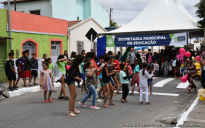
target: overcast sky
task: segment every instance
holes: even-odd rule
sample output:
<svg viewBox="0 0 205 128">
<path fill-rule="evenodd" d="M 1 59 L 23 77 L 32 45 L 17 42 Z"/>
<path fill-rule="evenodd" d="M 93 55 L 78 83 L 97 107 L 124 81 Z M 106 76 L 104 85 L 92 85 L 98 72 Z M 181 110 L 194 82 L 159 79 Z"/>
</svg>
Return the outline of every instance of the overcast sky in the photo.
<svg viewBox="0 0 205 128">
<path fill-rule="evenodd" d="M 150 0 L 96 0 L 100 3 L 108 10 L 110 9 L 108 8 L 113 8 L 112 19 L 113 19 L 120 25 L 124 25 L 130 22 L 131 21 L 140 14 L 141 11 L 145 8 L 149 1 Z M 198 19 L 195 14 L 196 10 L 197 9 L 193 6 L 198 3 L 199 3 L 200 0 L 181 0 L 183 3 L 188 12 L 197 20 L 199 20 Z M 0 3 L 0 8 L 4 8 L 3 7 Z M 0 2 L 4 1 L 6 0 L 0 0 Z"/>
<path fill-rule="evenodd" d="M 124 25 L 128 23 L 138 16 L 140 13 L 146 6 L 150 0 L 96 0 L 98 1 L 108 10 L 110 9 L 108 8 L 113 8 L 112 19 L 116 21 L 119 25 Z M 198 20 L 195 13 L 196 12 L 196 8 L 193 6 L 198 3 L 199 3 L 200 0 L 181 0 L 183 3 L 188 12 L 194 17 Z"/>
</svg>

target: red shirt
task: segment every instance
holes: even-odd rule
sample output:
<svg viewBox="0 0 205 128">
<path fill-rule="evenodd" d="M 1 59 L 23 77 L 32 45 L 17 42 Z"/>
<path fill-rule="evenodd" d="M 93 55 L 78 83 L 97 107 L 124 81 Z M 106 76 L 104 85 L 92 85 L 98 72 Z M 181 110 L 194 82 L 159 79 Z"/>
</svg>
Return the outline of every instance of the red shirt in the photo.
<svg viewBox="0 0 205 128">
<path fill-rule="evenodd" d="M 95 60 L 91 59 L 90 61 L 93 63 L 94 67 L 94 68 L 99 69 L 99 68 L 96 63 Z M 96 76 L 99 76 L 100 74 L 100 72 L 96 72 Z"/>
<path fill-rule="evenodd" d="M 121 70 L 119 65 L 120 65 L 118 60 L 116 60 L 112 63 L 114 63 L 114 67 L 118 67 L 114 70 L 116 70 L 120 72 L 120 70 Z"/>
</svg>

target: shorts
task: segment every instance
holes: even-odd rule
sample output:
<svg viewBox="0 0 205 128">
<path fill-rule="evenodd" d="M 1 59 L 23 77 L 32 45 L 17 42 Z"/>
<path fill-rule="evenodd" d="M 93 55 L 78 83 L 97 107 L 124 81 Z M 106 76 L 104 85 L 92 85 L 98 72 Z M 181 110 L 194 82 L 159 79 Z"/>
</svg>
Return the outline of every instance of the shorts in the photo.
<svg viewBox="0 0 205 128">
<path fill-rule="evenodd" d="M 32 79 L 34 76 L 34 78 L 38 77 L 38 71 L 36 70 L 31 70 Z"/>
<path fill-rule="evenodd" d="M 67 84 L 68 86 L 73 85 L 75 85 L 75 82 L 68 82 Z"/>
<path fill-rule="evenodd" d="M 120 75 L 116 73 L 117 80 L 120 82 Z"/>
<path fill-rule="evenodd" d="M 155 70 L 154 75 L 158 75 L 159 71 L 160 70 Z"/>
<path fill-rule="evenodd" d="M 13 73 L 10 72 L 8 73 L 6 73 L 8 80 L 13 81 L 11 80 L 16 80 L 16 75 L 12 72 Z"/>
<path fill-rule="evenodd" d="M 22 72 L 18 72 L 18 77 L 22 78 L 26 78 L 26 76 L 25 71 L 20 71 Z"/>
<path fill-rule="evenodd" d="M 25 72 L 26 77 L 32 77 L 30 70 L 28 70 L 26 71 Z"/>
<path fill-rule="evenodd" d="M 101 86 L 101 87 L 105 87 L 104 82 L 103 84 L 102 79 L 99 79 Z"/>
<path fill-rule="evenodd" d="M 152 85 L 153 83 L 153 81 L 147 81 L 149 82 L 147 83 Z"/>
<path fill-rule="evenodd" d="M 105 84 L 103 85 L 111 83 L 111 81 L 107 82 L 108 83 L 102 82 Z"/>
<path fill-rule="evenodd" d="M 83 80 L 85 80 L 85 74 L 81 74 L 82 81 Z"/>
<path fill-rule="evenodd" d="M 116 76 L 112 76 L 112 77 L 114 81 L 114 83 L 118 83 L 117 77 Z"/>
</svg>

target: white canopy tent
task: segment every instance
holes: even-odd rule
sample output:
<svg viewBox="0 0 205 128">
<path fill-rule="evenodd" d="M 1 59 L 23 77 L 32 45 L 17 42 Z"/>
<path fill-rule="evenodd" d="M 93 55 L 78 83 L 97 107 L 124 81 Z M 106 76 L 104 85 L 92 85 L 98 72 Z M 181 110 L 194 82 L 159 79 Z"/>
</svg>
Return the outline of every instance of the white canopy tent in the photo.
<svg viewBox="0 0 205 128">
<path fill-rule="evenodd" d="M 158 33 L 179 32 L 183 32 L 198 31 L 202 29 L 199 29 L 196 21 L 187 11 L 183 5 L 180 0 L 150 0 L 150 1 L 146 7 L 136 18 L 126 25 L 116 30 L 105 33 L 100 33 L 99 35 L 119 35 L 123 34 L 124 35 L 132 34 L 153 33 Z"/>
<path fill-rule="evenodd" d="M 183 13 L 185 14 L 192 20 L 196 23 L 197 23 L 196 19 L 192 17 L 186 9 L 181 1 L 182 0 L 174 0 L 174 2 Z"/>
</svg>

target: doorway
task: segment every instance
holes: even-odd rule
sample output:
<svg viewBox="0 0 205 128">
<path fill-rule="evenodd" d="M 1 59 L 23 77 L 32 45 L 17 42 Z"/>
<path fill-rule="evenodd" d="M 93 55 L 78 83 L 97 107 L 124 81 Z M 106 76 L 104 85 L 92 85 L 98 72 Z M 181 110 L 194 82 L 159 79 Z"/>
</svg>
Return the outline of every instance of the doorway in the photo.
<svg viewBox="0 0 205 128">
<path fill-rule="evenodd" d="M 31 51 L 30 52 L 29 58 L 32 58 L 32 55 L 30 54 L 35 53 L 35 44 L 31 41 L 26 41 L 23 45 L 23 51 L 27 50 Z"/>
</svg>

